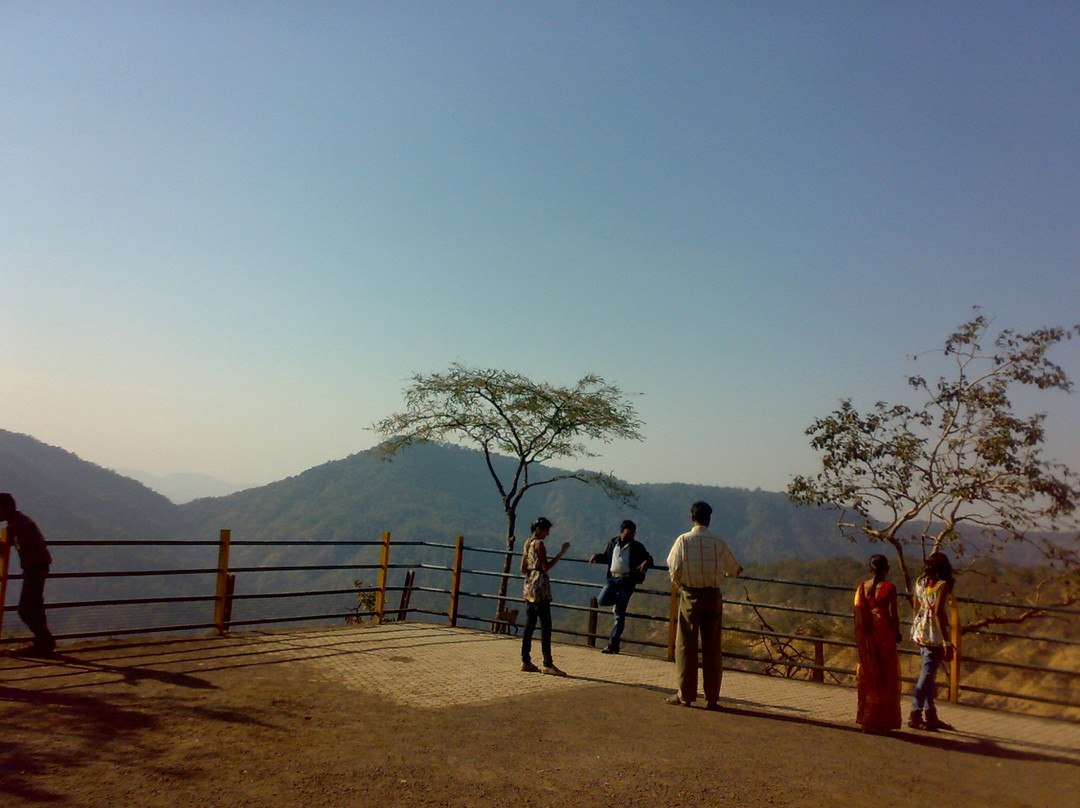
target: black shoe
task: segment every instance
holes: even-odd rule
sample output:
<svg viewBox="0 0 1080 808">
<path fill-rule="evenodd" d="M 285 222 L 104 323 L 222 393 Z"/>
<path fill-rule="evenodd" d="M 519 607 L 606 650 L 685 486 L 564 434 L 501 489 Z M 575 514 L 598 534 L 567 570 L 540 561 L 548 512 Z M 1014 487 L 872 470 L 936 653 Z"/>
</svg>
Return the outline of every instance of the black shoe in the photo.
<svg viewBox="0 0 1080 808">
<path fill-rule="evenodd" d="M 955 729 L 953 726 L 939 719 L 936 710 L 927 710 L 925 714 L 924 726 L 923 728 L 929 731 L 934 731 L 945 730 L 950 731 Z"/>
<path fill-rule="evenodd" d="M 50 649 L 31 645 L 19 649 L 14 652 L 15 655 L 22 657 L 40 659 L 50 659 L 56 656 L 55 652 Z"/>
<path fill-rule="evenodd" d="M 610 644 L 602 649 L 601 653 L 606 654 L 619 654 L 620 650 L 618 646 L 610 645 Z"/>
</svg>

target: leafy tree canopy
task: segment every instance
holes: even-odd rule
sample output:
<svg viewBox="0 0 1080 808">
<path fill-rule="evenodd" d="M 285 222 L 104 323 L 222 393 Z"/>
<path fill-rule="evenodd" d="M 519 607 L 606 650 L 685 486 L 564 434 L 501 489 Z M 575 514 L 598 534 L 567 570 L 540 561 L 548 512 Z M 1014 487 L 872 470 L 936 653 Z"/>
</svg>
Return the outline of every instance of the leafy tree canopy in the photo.
<svg viewBox="0 0 1080 808">
<path fill-rule="evenodd" d="M 386 439 L 379 450 L 387 458 L 418 441 L 444 441 L 471 444 L 481 450 L 502 502 L 507 521 L 506 559 L 504 573 L 508 573 L 515 537 L 517 508 L 526 492 L 533 487 L 570 479 L 597 486 L 616 499 L 627 502 L 635 495 L 612 474 L 581 470 L 534 479 L 529 476 L 533 465 L 569 458 L 594 456 L 585 441 L 641 440 L 641 422 L 620 389 L 596 375 L 587 375 L 570 388 L 534 381 L 518 373 L 494 369 L 474 369 L 455 363 L 446 373 L 413 374 L 411 386 L 405 390 L 406 411 L 390 415 L 373 426 Z M 511 474 L 500 474 L 492 458 L 499 453 L 517 459 Z M 500 596 L 505 595 L 506 577 L 500 586 Z"/>
<path fill-rule="evenodd" d="M 1080 565 L 1076 543 L 1047 539 L 1049 531 L 1076 531 L 1080 481 L 1072 469 L 1045 456 L 1045 413 L 1020 414 L 1010 398 L 1019 389 L 1072 391 L 1072 383 L 1063 369 L 1049 358 L 1050 349 L 1080 333 L 1080 327 L 1039 329 L 1023 335 L 1004 329 L 988 345 L 990 322 L 976 307 L 975 317 L 949 336 L 940 355 L 950 361 L 951 371 L 932 382 L 917 374 L 907 380 L 922 402 L 913 406 L 879 402 L 867 413 L 861 413 L 846 399 L 834 413 L 813 422 L 807 432 L 822 461 L 821 471 L 813 477 L 798 476 L 790 484 L 788 494 L 795 503 L 839 508 L 839 526 L 852 541 L 886 542 L 894 547 L 909 591 L 912 583 L 904 553 L 905 547 L 918 547 L 923 557 L 939 549 L 966 556 L 997 555 L 1006 544 L 1020 542 L 1037 546 L 1053 568 L 1072 575 L 1074 583 L 1068 603 L 1078 598 L 1075 572 Z"/>
</svg>

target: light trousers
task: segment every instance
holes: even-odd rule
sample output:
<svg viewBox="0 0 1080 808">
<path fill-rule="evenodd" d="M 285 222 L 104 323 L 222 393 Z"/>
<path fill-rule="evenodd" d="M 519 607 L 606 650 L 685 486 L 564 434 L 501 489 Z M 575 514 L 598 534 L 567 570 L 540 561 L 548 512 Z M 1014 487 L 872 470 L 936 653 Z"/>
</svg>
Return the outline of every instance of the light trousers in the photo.
<svg viewBox="0 0 1080 808">
<path fill-rule="evenodd" d="M 720 587 L 689 587 L 681 586 L 679 590 L 679 613 L 676 638 L 675 657 L 679 696 L 684 703 L 693 703 L 697 697 L 698 659 L 700 646 L 702 682 L 706 703 L 718 702 L 722 678 L 722 620 L 723 602 Z"/>
</svg>

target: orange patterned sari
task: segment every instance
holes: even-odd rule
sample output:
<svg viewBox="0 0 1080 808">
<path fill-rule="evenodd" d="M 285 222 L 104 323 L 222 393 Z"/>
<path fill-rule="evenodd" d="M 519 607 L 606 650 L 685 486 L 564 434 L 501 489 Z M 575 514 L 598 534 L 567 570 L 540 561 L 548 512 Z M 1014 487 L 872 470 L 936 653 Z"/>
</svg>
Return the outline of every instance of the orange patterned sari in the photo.
<svg viewBox="0 0 1080 808">
<path fill-rule="evenodd" d="M 901 728 L 901 684 L 897 643 L 897 628 L 890 617 L 896 610 L 897 593 L 894 584 L 883 580 L 876 587 L 872 597 L 866 582 L 861 583 L 856 592 L 854 602 L 855 635 L 858 648 L 859 662 L 857 670 L 858 694 L 857 722 L 865 728 L 886 730 Z"/>
</svg>

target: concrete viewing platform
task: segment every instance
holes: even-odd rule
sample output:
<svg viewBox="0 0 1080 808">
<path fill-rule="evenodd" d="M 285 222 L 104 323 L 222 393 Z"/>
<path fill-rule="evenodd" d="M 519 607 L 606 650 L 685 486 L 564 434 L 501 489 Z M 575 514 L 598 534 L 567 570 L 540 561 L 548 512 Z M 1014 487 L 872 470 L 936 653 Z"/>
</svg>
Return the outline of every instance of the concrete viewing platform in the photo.
<svg viewBox="0 0 1080 808">
<path fill-rule="evenodd" d="M 231 715 L 230 724 L 262 723 L 273 728 L 285 711 L 261 713 L 270 706 L 304 698 L 279 692 L 278 675 L 287 676 L 310 701 L 308 719 L 321 695 L 343 705 L 352 691 L 365 707 L 350 708 L 351 714 L 386 723 L 415 721 L 406 738 L 426 738 L 423 721 L 464 721 L 456 736 L 463 743 L 486 743 L 467 729 L 488 711 L 529 725 L 528 734 L 542 736 L 554 720 L 569 733 L 576 719 L 609 710 L 638 721 L 628 736 L 583 738 L 604 751 L 606 742 L 633 742 L 636 733 L 670 734 L 674 725 L 715 745 L 719 726 L 734 739 L 739 731 L 762 733 L 766 750 L 773 736 L 778 751 L 787 740 L 808 756 L 840 739 L 839 757 L 900 754 L 895 739 L 907 737 L 914 754 L 964 753 L 967 766 L 980 757 L 1001 764 L 1054 766 L 1052 776 L 1026 768 L 1023 775 L 1080 784 L 1080 724 L 947 704 L 938 705 L 943 718 L 957 729 L 935 735 L 906 730 L 886 738 L 857 733 L 854 690 L 837 686 L 729 671 L 724 674 L 720 714 L 664 706 L 663 698 L 673 692 L 674 668 L 668 661 L 631 654 L 603 655 L 595 648 L 555 644 L 555 660 L 567 678 L 520 672 L 518 637 L 416 622 L 381 625 L 237 632 L 227 637 L 172 637 L 78 645 L 63 651 L 57 660 L 34 660 L 7 654 L 0 656 L 0 714 L 7 732 L 0 748 L 7 753 L 0 771 L 0 802 L 7 806 L 56 801 L 66 805 L 166 805 L 139 790 L 135 801 L 111 802 L 115 787 L 101 781 L 77 786 L 64 760 L 79 759 L 89 772 L 100 764 L 98 748 L 54 735 L 71 719 L 70 732 L 84 732 L 88 720 L 102 722 L 102 738 L 117 731 L 106 714 L 112 710 L 137 723 L 153 708 L 187 690 L 183 725 L 174 717 L 152 719 L 164 735 L 199 748 L 198 718 L 210 691 L 216 691 L 213 716 Z M 411 778 L 387 774 L 388 753 L 377 801 L 369 791 L 342 792 L 341 804 L 419 804 L 468 804 L 459 782 L 464 763 L 445 775 L 456 784 L 444 792 L 426 790 L 424 799 L 398 792 Z M 779 773 L 764 786 L 772 805 L 829 804 L 835 799 L 804 782 L 799 800 Z M 592 790 L 610 763 L 577 774 L 591 779 L 580 799 L 513 798 L 517 804 L 628 804 L 625 799 L 601 798 Z M 496 784 L 486 775 L 474 785 L 495 806 L 522 788 L 510 773 Z M 289 799 L 209 797 L 203 805 L 289 805 Z M 1054 794 L 1021 790 L 1009 805 L 1062 805 Z M 181 754 L 157 736 L 152 744 L 164 758 Z M 488 752 L 477 753 L 483 770 L 485 755 L 503 754 L 502 744 L 488 740 Z M 665 785 L 665 800 L 684 797 L 677 782 Z M 231 707 L 230 691 L 246 690 L 244 705 Z M 290 726 L 280 743 L 305 736 Z M 737 766 L 736 749 L 726 749 L 727 765 Z M 166 769 L 178 778 L 185 764 L 173 762 Z M 739 745 L 749 756 L 755 738 L 749 736 Z M 538 719 L 558 704 L 557 719 Z M 187 787 L 196 776 L 185 772 L 183 780 Z M 200 758 L 196 771 L 211 764 Z M 322 805 L 340 804 L 324 796 Z M 713 795 L 714 804 L 730 804 Z M 671 756 L 666 747 L 654 754 Z"/>
<path fill-rule="evenodd" d="M 416 622 L 354 628 L 253 634 L 242 640 L 256 642 L 273 657 L 306 660 L 319 675 L 371 692 L 406 706 L 433 709 L 481 704 L 531 693 L 540 694 L 605 684 L 647 689 L 666 696 L 674 692 L 674 665 L 664 660 L 627 653 L 609 656 L 589 647 L 555 644 L 556 664 L 569 674 L 564 678 L 519 672 L 519 638 Z M 725 708 L 782 715 L 792 719 L 849 727 L 854 724 L 856 693 L 845 687 L 726 670 L 723 680 L 721 704 Z M 959 729 L 947 734 L 981 746 L 1048 753 L 1080 761 L 1080 724 L 945 703 L 938 705 L 943 717 Z"/>
</svg>

